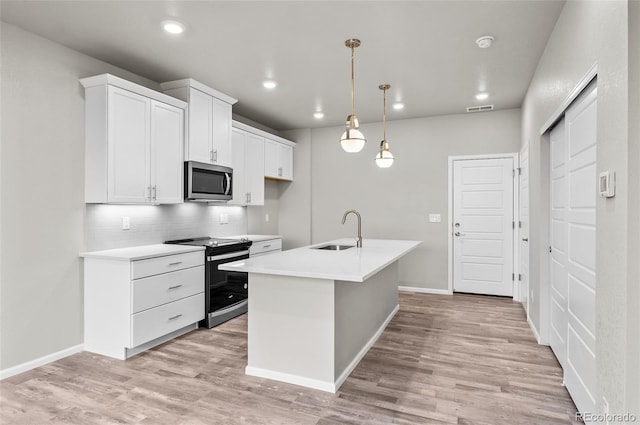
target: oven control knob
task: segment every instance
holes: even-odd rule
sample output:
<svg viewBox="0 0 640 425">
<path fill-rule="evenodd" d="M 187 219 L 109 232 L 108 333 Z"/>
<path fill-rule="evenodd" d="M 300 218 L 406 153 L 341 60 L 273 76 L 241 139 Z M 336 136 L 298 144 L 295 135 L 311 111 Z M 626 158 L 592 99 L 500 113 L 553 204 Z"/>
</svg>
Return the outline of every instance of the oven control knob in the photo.
<svg viewBox="0 0 640 425">
<path fill-rule="evenodd" d="M 244 285 L 244 289 L 247 289 L 248 288 L 248 284 L 246 282 Z"/>
</svg>

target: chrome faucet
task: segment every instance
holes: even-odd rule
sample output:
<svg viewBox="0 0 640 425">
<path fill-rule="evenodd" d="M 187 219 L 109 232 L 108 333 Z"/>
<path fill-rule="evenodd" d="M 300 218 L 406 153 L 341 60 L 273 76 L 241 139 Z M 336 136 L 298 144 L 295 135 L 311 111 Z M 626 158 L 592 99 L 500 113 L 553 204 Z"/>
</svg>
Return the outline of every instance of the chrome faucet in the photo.
<svg viewBox="0 0 640 425">
<path fill-rule="evenodd" d="M 345 212 L 342 219 L 342 224 L 345 224 L 348 214 L 353 213 L 357 216 L 358 224 L 358 235 L 356 245 L 359 249 L 360 248 L 362 247 L 362 243 L 361 222 L 361 216 L 359 212 L 355 210 L 352 209 Z"/>
</svg>

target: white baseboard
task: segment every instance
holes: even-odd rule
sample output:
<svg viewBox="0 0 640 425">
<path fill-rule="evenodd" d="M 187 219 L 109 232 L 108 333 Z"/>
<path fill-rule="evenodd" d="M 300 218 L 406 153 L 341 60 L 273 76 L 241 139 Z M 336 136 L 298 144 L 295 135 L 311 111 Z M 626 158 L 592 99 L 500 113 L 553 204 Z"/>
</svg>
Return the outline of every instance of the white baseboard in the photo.
<svg viewBox="0 0 640 425">
<path fill-rule="evenodd" d="M 248 375 L 280 381 L 328 392 L 335 393 L 378 339 L 382 334 L 384 330 L 400 308 L 397 304 L 375 333 L 345 369 L 335 382 L 322 381 L 301 376 L 254 367 L 246 365 L 245 372 Z"/>
<path fill-rule="evenodd" d="M 83 351 L 84 347 L 84 344 L 79 344 L 51 354 L 5 369 L 0 371 L 0 380 L 2 380 L 10 377 L 30 370 L 69 356 Z"/>
<path fill-rule="evenodd" d="M 421 293 L 435 294 L 440 295 L 453 295 L 453 292 L 446 289 L 436 289 L 419 287 L 403 286 L 398 286 L 398 290 L 401 291 Z"/>
<path fill-rule="evenodd" d="M 528 314 L 527 315 L 527 323 L 529 324 L 530 328 L 531 329 L 538 344 L 541 344 L 541 341 L 540 336 L 538 331 L 531 320 Z"/>
<path fill-rule="evenodd" d="M 245 371 L 247 375 L 270 379 L 302 386 L 327 392 L 335 393 L 337 389 L 334 383 L 331 382 L 318 380 L 296 375 L 259 368 L 250 366 L 246 366 Z"/>
</svg>

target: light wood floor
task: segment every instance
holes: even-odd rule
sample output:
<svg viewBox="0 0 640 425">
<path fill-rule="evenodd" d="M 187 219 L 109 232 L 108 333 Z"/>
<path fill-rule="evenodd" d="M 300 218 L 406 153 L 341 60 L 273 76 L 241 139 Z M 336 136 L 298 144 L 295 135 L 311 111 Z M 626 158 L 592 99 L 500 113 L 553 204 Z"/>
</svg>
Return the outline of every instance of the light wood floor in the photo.
<svg viewBox="0 0 640 425">
<path fill-rule="evenodd" d="M 336 394 L 332 394 L 244 375 L 247 349 L 246 315 L 211 330 L 200 329 L 128 360 L 122 361 L 88 353 L 77 354 L 0 382 L 0 424 L 115 424 L 192 425 L 215 424 L 474 424 L 495 425 L 572 424 L 576 409 L 562 384 L 561 370 L 549 348 L 537 345 L 527 324 L 521 305 L 505 298 L 458 294 L 453 296 L 401 293 L 399 311 L 380 338 Z"/>
</svg>

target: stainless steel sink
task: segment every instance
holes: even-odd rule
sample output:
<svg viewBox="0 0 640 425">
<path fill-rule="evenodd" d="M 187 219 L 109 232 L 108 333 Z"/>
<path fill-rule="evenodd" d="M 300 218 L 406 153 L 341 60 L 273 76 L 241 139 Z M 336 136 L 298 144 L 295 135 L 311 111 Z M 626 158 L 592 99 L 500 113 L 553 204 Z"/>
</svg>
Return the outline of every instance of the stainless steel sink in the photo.
<svg viewBox="0 0 640 425">
<path fill-rule="evenodd" d="M 315 249 L 328 250 L 339 251 L 355 247 L 352 245 L 347 245 L 331 244 L 327 244 L 329 245 L 325 245 L 312 248 Z"/>
</svg>

